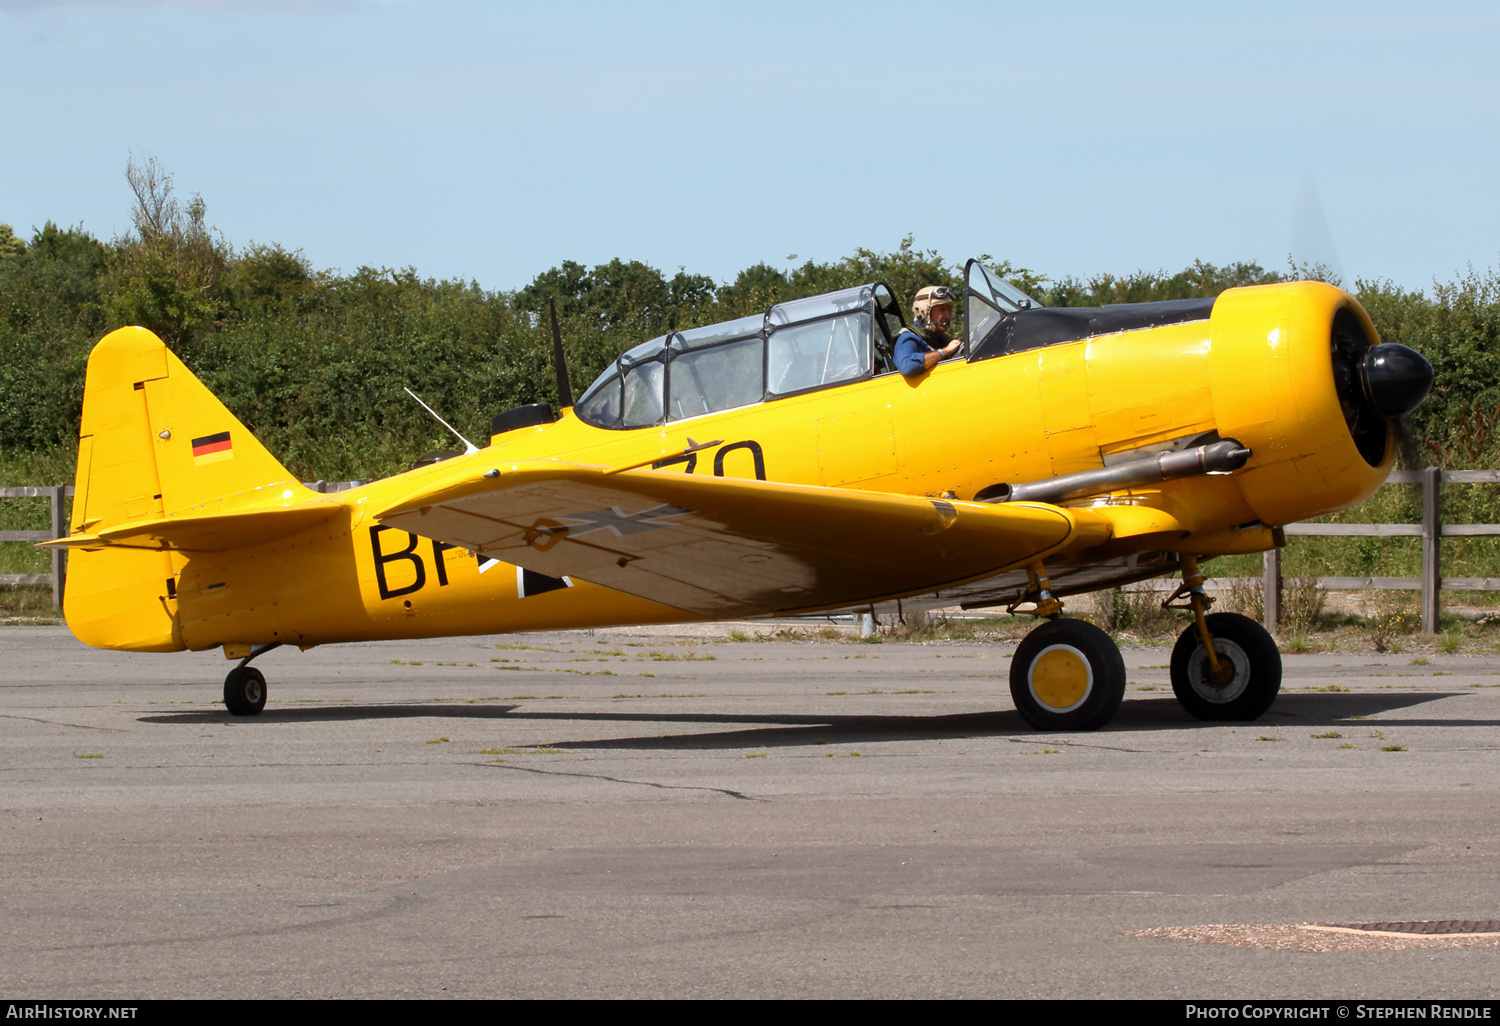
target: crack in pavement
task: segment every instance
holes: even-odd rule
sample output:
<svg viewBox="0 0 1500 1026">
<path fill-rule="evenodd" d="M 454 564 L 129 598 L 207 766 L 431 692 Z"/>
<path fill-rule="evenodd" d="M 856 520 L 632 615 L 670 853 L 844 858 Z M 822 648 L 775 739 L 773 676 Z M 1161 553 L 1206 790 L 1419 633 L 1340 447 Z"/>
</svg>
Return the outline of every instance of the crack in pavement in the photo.
<svg viewBox="0 0 1500 1026">
<path fill-rule="evenodd" d="M 90 725 L 77 724 L 60 721 L 54 721 L 42 718 L 12 714 L 0 714 L 0 718 L 8 718 L 25 720 L 50 725 L 57 725 L 79 729 L 96 730 L 110 732 L 128 732 L 128 728 L 112 728 Z"/>
<path fill-rule="evenodd" d="M 647 781 L 632 780 L 600 774 L 594 774 L 566 771 L 552 771 L 531 767 L 504 765 L 498 765 L 491 763 L 467 763 L 470 765 L 488 769 L 517 771 L 550 776 L 568 776 L 662 789 L 703 790 L 722 794 L 738 800 L 757 801 L 761 800 L 731 789 L 712 787 L 701 785 L 672 785 Z"/>
<path fill-rule="evenodd" d="M 1011 743 L 1032 745 L 1039 744 L 1054 744 L 1072 747 L 1079 747 L 1139 754 L 1146 754 L 1147 750 L 1066 740 L 1055 738 L 1043 738 L 1038 741 L 1038 734 L 1027 737 L 1009 737 L 1002 739 Z"/>
</svg>

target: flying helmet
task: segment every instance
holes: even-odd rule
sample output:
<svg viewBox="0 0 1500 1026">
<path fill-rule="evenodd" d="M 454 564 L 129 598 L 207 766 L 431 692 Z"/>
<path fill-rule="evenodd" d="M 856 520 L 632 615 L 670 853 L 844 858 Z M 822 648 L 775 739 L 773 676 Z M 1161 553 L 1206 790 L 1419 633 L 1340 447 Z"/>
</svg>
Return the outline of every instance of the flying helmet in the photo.
<svg viewBox="0 0 1500 1026">
<path fill-rule="evenodd" d="M 913 303 L 913 322 L 920 329 L 927 330 L 931 329 L 930 314 L 933 308 L 943 306 L 952 306 L 956 303 L 953 290 L 945 285 L 925 286 L 918 291 Z"/>
</svg>

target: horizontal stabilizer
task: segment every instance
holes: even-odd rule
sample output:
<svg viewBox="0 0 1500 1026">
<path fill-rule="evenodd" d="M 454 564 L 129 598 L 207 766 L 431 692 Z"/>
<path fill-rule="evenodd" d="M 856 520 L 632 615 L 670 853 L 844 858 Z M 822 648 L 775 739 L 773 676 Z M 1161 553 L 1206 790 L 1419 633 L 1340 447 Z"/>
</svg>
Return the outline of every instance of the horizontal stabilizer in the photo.
<svg viewBox="0 0 1500 1026">
<path fill-rule="evenodd" d="M 197 516 L 181 515 L 113 526 L 40 544 L 43 548 L 99 548 L 116 547 L 195 552 L 214 552 L 266 543 L 314 527 L 331 519 L 343 508 L 338 503 L 321 501 L 316 503 Z"/>
<path fill-rule="evenodd" d="M 549 576 L 582 579 L 703 616 L 770 614 L 845 606 L 934 590 L 1025 564 L 1077 540 L 1078 526 L 1070 511 L 1042 504 L 991 504 L 648 470 L 617 471 L 557 461 L 535 461 L 508 465 L 485 476 L 471 463 L 374 514 L 379 522 L 485 554 Z"/>
</svg>

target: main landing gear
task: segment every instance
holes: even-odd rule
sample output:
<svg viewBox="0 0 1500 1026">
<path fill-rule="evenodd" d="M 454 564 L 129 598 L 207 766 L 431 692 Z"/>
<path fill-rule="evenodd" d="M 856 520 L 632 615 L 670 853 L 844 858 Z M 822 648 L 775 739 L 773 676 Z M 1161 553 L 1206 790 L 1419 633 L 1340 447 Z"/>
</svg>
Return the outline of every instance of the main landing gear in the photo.
<svg viewBox="0 0 1500 1026">
<path fill-rule="evenodd" d="M 1035 728 L 1046 731 L 1098 730 L 1112 720 L 1123 699 L 1126 683 L 1125 665 L 1116 644 L 1103 630 L 1085 621 L 1062 619 L 1062 603 L 1052 595 L 1044 565 L 1039 562 L 1029 568 L 1030 583 L 1027 593 L 1007 610 L 1047 618 L 1023 640 L 1012 659 L 1009 687 L 1018 712 Z M 1179 636 L 1171 657 L 1170 674 L 1175 695 L 1186 711 L 1201 720 L 1253 720 L 1266 713 L 1279 691 L 1282 670 L 1279 652 L 1269 633 L 1252 619 L 1233 613 L 1207 614 L 1212 601 L 1206 594 L 1195 556 L 1181 557 L 1183 585 L 1162 605 L 1194 612 L 1194 623 Z"/>
<path fill-rule="evenodd" d="M 1229 613 L 1206 614 L 1212 600 L 1203 592 L 1203 577 L 1193 557 L 1182 557 L 1183 584 L 1164 606 L 1192 610 L 1195 622 L 1180 634 L 1170 658 L 1170 677 L 1177 700 L 1192 715 L 1201 720 L 1253 720 L 1266 713 L 1279 693 L 1282 669 L 1279 650 L 1270 634 L 1260 624 L 1245 616 Z M 1187 605 L 1172 605 L 1174 599 L 1187 598 Z"/>
<path fill-rule="evenodd" d="M 1030 586 L 1021 600 L 1010 607 L 1009 612 L 1028 612 L 1048 619 L 1028 634 L 1011 661 L 1010 690 L 1018 712 L 1035 728 L 1046 731 L 1076 731 L 1097 729 L 1108 723 L 1118 709 L 1125 693 L 1126 671 L 1117 645 L 1103 630 L 1086 621 L 1061 619 L 1062 603 L 1052 595 L 1044 566 L 1039 562 L 1029 568 Z M 1035 603 L 1030 609 L 1021 608 L 1026 601 Z"/>
<path fill-rule="evenodd" d="M 256 657 L 280 646 L 280 642 L 257 646 L 229 672 L 224 681 L 224 703 L 229 713 L 235 716 L 252 716 L 260 714 L 266 704 L 267 690 L 265 677 L 257 668 L 247 665 Z"/>
</svg>

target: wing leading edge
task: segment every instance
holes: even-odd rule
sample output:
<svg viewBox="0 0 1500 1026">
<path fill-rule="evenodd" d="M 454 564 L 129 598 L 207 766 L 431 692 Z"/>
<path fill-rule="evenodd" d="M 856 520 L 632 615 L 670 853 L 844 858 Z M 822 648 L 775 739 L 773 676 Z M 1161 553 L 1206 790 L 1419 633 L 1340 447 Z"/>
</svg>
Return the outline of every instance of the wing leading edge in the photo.
<svg viewBox="0 0 1500 1026">
<path fill-rule="evenodd" d="M 930 591 L 1004 571 L 1058 551 L 1098 528 L 1066 510 L 1043 504 L 998 505 L 649 470 L 618 471 L 557 461 L 514 463 L 486 477 L 471 469 L 441 479 L 374 514 L 375 520 L 555 577 L 569 575 L 703 616 L 720 617 L 796 612 L 877 601 Z"/>
</svg>

